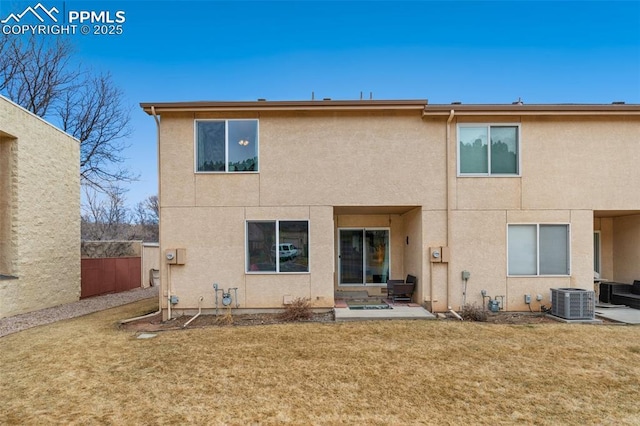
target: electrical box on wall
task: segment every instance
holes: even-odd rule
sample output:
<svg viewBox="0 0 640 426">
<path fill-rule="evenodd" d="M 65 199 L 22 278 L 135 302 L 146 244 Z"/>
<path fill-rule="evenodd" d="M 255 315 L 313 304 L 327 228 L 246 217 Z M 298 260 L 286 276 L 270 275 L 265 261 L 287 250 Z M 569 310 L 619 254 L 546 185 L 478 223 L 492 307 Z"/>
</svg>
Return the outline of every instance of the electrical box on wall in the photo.
<svg viewBox="0 0 640 426">
<path fill-rule="evenodd" d="M 430 261 L 434 263 L 448 263 L 450 258 L 450 253 L 448 247 L 431 247 L 429 250 L 430 256 Z"/>
<path fill-rule="evenodd" d="M 186 262 L 186 249 L 182 248 L 178 248 L 177 250 L 176 248 L 176 264 L 180 265 L 184 265 Z"/>
<path fill-rule="evenodd" d="M 438 263 L 442 262 L 442 256 L 441 247 L 432 247 L 428 250 L 430 250 L 430 261 L 434 263 Z"/>
<path fill-rule="evenodd" d="M 449 247 L 441 247 L 441 258 L 443 263 L 448 263 L 450 260 L 450 252 Z"/>
<path fill-rule="evenodd" d="M 169 249 L 165 250 L 165 260 L 167 264 L 184 265 L 186 262 L 186 249 L 182 248 L 177 249 Z"/>
<path fill-rule="evenodd" d="M 176 250 L 174 249 L 169 249 L 165 250 L 165 259 L 166 263 L 171 264 L 176 264 L 177 259 L 176 254 Z"/>
</svg>

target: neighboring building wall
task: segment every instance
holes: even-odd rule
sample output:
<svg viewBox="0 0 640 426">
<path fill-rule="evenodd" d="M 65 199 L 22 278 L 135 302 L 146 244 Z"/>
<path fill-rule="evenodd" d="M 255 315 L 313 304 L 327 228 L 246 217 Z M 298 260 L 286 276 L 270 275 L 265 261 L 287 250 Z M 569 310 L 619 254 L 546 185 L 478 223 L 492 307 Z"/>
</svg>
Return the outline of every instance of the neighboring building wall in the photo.
<svg viewBox="0 0 640 426">
<path fill-rule="evenodd" d="M 14 207 L 14 187 L 15 183 L 14 176 L 15 152 L 16 154 L 14 138 L 10 137 L 0 131 L 0 274 L 11 276 L 16 267 L 15 264 L 16 241 L 12 236 L 12 227 L 13 217 L 15 213 Z"/>
<path fill-rule="evenodd" d="M 8 194 L 10 201 L 10 214 L 0 210 L 3 221 L 3 241 L 7 230 L 6 221 L 9 217 L 9 248 L 4 244 L 1 254 L 12 260 L 2 265 L 9 270 L 0 272 L 7 273 L 18 278 L 0 281 L 0 318 L 79 300 L 80 290 L 80 194 L 79 171 L 79 145 L 78 141 L 0 96 L 0 131 L 11 136 L 9 144 L 6 137 L 0 142 L 2 154 L 9 152 L 13 154 L 9 163 L 11 182 L 10 189 L 4 184 L 0 185 L 3 197 Z M 4 168 L 8 160 L 2 160 L 2 178 L 8 175 Z M 3 201 L 1 209 L 6 209 L 7 204 Z"/>
</svg>

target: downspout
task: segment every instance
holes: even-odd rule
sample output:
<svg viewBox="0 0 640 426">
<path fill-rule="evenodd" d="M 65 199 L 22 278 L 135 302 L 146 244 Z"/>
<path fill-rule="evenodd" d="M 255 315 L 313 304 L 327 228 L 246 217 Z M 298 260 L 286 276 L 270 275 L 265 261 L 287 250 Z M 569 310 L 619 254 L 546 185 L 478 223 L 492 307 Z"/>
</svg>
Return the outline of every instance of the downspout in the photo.
<svg viewBox="0 0 640 426">
<path fill-rule="evenodd" d="M 449 247 L 451 239 L 451 224 L 452 220 L 451 197 L 450 190 L 451 192 L 451 186 L 450 166 L 449 161 L 451 157 L 450 147 L 451 145 L 450 141 L 451 135 L 450 126 L 455 114 L 454 109 L 451 109 L 450 114 L 447 120 L 446 131 L 446 177 L 447 175 L 446 184 L 446 215 L 447 213 L 446 224 L 447 229 L 446 234 L 446 247 Z M 449 310 L 451 310 L 450 301 L 451 301 L 451 297 L 450 293 L 451 287 L 450 283 L 451 279 L 450 263 L 447 261 L 447 306 Z"/>
<path fill-rule="evenodd" d="M 160 122 L 158 117 L 155 111 L 155 107 L 151 106 L 151 111 L 157 126 L 157 157 L 158 179 L 158 204 L 160 207 L 160 181 L 159 177 L 160 171 L 160 151 L 159 147 L 160 139 Z M 158 311 L 141 316 L 123 320 L 120 321 L 120 324 L 124 324 L 138 320 L 147 318 L 162 313 L 162 292 L 163 291 L 159 291 L 159 307 Z M 160 208 L 157 214 L 160 215 Z M 160 219 L 159 221 L 159 227 L 160 225 Z M 160 289 L 162 290 L 162 284 Z"/>
<path fill-rule="evenodd" d="M 156 142 L 157 152 L 157 165 L 158 187 L 158 191 L 157 195 L 158 199 L 158 233 L 160 241 L 162 234 L 161 229 L 162 225 L 161 214 L 162 210 L 161 205 L 161 161 L 160 138 L 160 120 L 155 110 L 155 106 L 151 106 L 151 113 L 156 123 L 157 131 L 157 138 Z M 167 320 L 171 320 L 171 288 L 170 269 L 170 265 L 166 265 L 167 269 L 167 275 L 166 273 L 167 281 L 166 285 L 167 293 L 167 309 L 168 315 Z M 161 280 L 161 290 L 159 293 L 159 310 L 162 311 L 163 286 L 165 287 Z M 163 259 L 162 250 L 163 245 L 159 243 L 160 249 L 160 259 Z"/>
</svg>

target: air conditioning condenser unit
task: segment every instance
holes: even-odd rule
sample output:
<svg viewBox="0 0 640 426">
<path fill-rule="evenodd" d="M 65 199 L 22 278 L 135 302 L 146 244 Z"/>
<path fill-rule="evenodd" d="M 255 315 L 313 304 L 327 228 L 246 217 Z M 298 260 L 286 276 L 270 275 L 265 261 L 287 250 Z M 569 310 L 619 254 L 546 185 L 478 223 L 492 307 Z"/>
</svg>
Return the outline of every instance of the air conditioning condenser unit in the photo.
<svg viewBox="0 0 640 426">
<path fill-rule="evenodd" d="M 595 318 L 595 291 L 573 288 L 558 288 L 556 289 L 551 289 L 552 303 L 552 315 L 571 320 L 591 320 Z"/>
</svg>

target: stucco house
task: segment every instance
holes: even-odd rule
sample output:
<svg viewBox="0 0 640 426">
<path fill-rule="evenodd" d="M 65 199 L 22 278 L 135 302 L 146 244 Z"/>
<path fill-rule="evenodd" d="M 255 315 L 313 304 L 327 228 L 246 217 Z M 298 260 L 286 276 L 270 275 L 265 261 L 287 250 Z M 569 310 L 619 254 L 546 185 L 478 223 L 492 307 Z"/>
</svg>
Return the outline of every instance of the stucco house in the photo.
<svg viewBox="0 0 640 426">
<path fill-rule="evenodd" d="M 80 212 L 79 141 L 0 95 L 0 318 L 80 300 Z"/>
<path fill-rule="evenodd" d="M 166 313 L 213 309 L 218 301 L 214 283 L 228 294 L 231 307 L 250 310 L 281 308 L 294 297 L 309 298 L 316 308 L 331 308 L 338 291 L 365 290 L 371 295 L 385 293 L 387 279 L 403 279 L 408 273 L 418 278 L 413 300 L 436 312 L 470 303 L 484 303 L 483 294 L 500 300 L 504 311 L 521 311 L 550 304 L 550 288 L 594 289 L 594 270 L 607 279 L 626 283 L 640 278 L 640 186 L 640 105 L 512 104 L 501 105 L 431 104 L 424 100 L 363 100 L 261 101 L 144 103 L 140 106 L 158 122 L 161 253 L 167 258 L 161 268 L 161 306 Z M 525 304 L 525 294 L 533 297 L 532 305 Z"/>
</svg>

